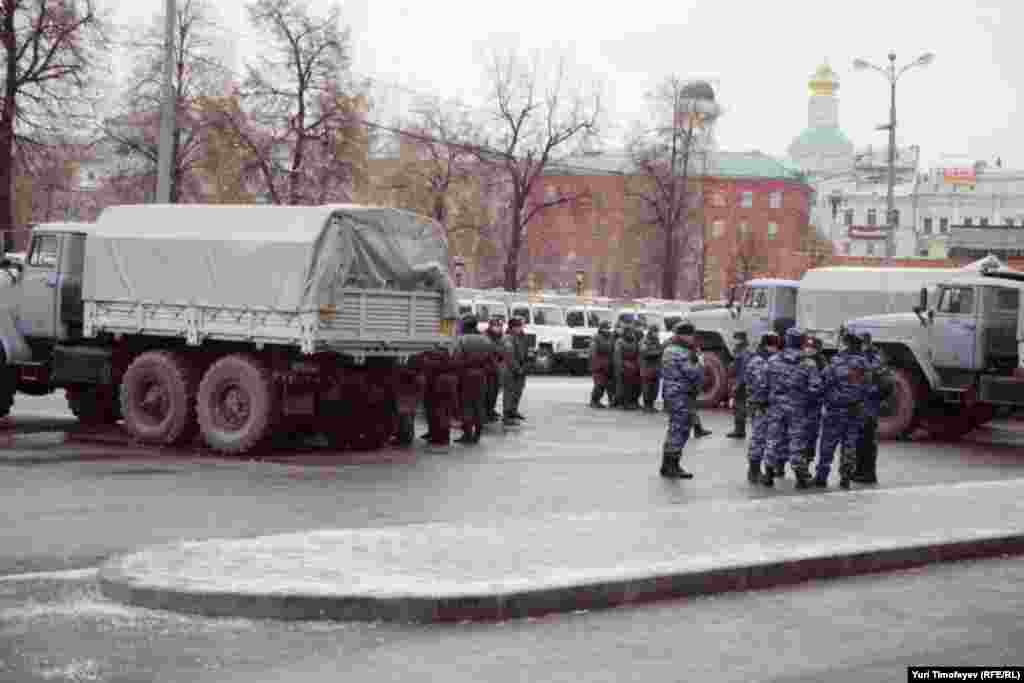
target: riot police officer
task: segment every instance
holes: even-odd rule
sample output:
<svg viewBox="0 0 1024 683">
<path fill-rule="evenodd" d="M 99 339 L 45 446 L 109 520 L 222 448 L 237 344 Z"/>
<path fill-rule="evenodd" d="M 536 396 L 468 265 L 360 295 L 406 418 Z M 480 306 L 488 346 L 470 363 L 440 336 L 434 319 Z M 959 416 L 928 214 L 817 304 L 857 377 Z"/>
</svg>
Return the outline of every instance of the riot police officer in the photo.
<svg viewBox="0 0 1024 683">
<path fill-rule="evenodd" d="M 669 478 L 693 478 L 692 474 L 681 467 L 679 462 L 691 428 L 691 398 L 696 396 L 703 384 L 703 362 L 696 350 L 693 338 L 695 330 L 691 323 L 679 323 L 674 329 L 674 334 L 664 349 L 661 374 L 662 384 L 662 394 L 669 420 L 667 432 L 662 451 L 661 476 Z"/>
</svg>

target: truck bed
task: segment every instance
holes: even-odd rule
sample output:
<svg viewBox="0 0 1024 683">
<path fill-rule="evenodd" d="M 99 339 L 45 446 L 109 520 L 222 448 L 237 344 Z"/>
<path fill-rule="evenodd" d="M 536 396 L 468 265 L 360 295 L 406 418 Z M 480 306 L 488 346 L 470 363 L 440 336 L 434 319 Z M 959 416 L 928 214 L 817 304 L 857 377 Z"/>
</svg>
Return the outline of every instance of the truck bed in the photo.
<svg viewBox="0 0 1024 683">
<path fill-rule="evenodd" d="M 345 288 L 340 294 L 337 305 L 316 311 L 284 310 L 262 307 L 236 308 L 143 301 L 86 300 L 84 307 L 84 335 L 91 338 L 104 333 L 112 334 L 183 338 L 188 345 L 199 345 L 208 340 L 255 343 L 297 347 L 304 354 L 333 351 L 359 358 L 367 356 L 403 356 L 429 349 L 452 339 L 442 333 L 442 295 L 435 291 L 418 291 Z"/>
</svg>

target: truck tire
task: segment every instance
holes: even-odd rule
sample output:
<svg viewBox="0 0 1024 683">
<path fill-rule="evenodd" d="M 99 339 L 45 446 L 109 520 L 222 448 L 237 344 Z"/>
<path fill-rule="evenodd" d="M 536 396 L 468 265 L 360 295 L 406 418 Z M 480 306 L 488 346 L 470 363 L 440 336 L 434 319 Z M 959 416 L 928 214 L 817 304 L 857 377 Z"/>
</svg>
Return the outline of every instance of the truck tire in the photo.
<svg viewBox="0 0 1024 683">
<path fill-rule="evenodd" d="M 197 408 L 199 428 L 208 446 L 219 453 L 234 455 L 244 454 L 261 446 L 269 439 L 278 419 L 279 399 L 274 387 L 270 371 L 259 359 L 247 354 L 233 354 L 221 358 L 208 368 L 199 386 Z"/>
<path fill-rule="evenodd" d="M 129 365 L 122 379 L 120 395 L 121 410 L 127 430 L 140 442 L 155 445 L 174 445 L 190 441 L 196 434 L 196 387 L 195 374 L 187 358 L 180 354 L 167 351 L 150 351 L 141 354 Z"/>
<path fill-rule="evenodd" d="M 69 409 L 76 418 L 84 425 L 92 426 L 113 425 L 122 419 L 120 399 L 117 391 L 106 387 L 93 387 L 67 388 L 65 392 Z"/>
<path fill-rule="evenodd" d="M 717 406 L 727 397 L 729 389 L 727 371 L 719 355 L 712 351 L 703 352 L 704 360 L 704 386 L 697 398 L 697 405 L 701 408 L 712 408 Z"/>
<path fill-rule="evenodd" d="M 893 379 L 893 389 L 890 398 L 886 401 L 878 421 L 878 440 L 895 440 L 913 428 L 915 420 L 915 415 L 917 407 L 922 397 L 922 390 L 910 371 L 903 368 L 895 368 L 892 373 Z"/>
</svg>

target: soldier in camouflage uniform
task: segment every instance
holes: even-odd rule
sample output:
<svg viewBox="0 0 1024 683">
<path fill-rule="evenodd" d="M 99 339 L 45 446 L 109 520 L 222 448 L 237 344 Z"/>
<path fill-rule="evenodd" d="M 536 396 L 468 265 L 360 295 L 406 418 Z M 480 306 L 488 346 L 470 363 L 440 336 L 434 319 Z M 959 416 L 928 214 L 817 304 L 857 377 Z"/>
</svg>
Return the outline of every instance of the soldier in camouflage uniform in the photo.
<svg viewBox="0 0 1024 683">
<path fill-rule="evenodd" d="M 513 317 L 509 322 L 507 333 L 504 340 L 504 347 L 505 369 L 503 377 L 503 426 L 515 426 L 525 418 L 519 411 L 519 405 L 526 382 L 526 368 L 528 361 L 528 348 L 526 339 L 523 333 L 523 319 Z"/>
<path fill-rule="evenodd" d="M 770 455 L 780 461 L 787 456 L 797 478 L 797 488 L 808 488 L 810 480 L 805 454 L 807 408 L 809 399 L 821 392 L 820 378 L 815 361 L 803 354 L 804 334 L 794 327 L 786 331 L 786 349 L 769 362 L 767 373 L 770 406 L 768 419 L 770 424 L 767 448 Z M 767 486 L 773 486 L 774 469 L 770 469 L 762 476 L 762 483 Z M 780 442 L 789 439 L 787 451 L 780 451 Z"/>
<path fill-rule="evenodd" d="M 748 349 L 748 340 L 747 333 L 743 331 L 734 332 L 733 337 L 736 343 L 733 352 L 734 359 L 731 370 L 734 377 L 734 430 L 726 435 L 729 438 L 746 439 L 747 405 L 748 388 L 746 381 L 745 364 L 752 355 Z"/>
<path fill-rule="evenodd" d="M 822 422 L 823 394 L 809 398 L 807 431 L 805 454 L 805 461 L 811 463 L 815 458 L 815 453 L 819 440 Z M 828 364 L 823 352 L 823 343 L 819 338 L 810 337 L 805 347 L 805 353 L 808 357 L 813 358 L 819 373 L 824 371 Z"/>
<path fill-rule="evenodd" d="M 691 428 L 691 397 L 696 396 L 703 384 L 703 363 L 698 354 L 693 341 L 694 327 L 688 323 L 679 323 L 674 330 L 674 335 L 666 346 L 663 355 L 661 375 L 663 400 L 667 408 L 669 421 L 666 437 L 663 446 L 663 455 L 660 475 L 669 478 L 693 478 L 692 474 L 680 467 L 679 462 Z"/>
<path fill-rule="evenodd" d="M 877 484 L 878 423 L 881 407 L 881 402 L 887 398 L 892 389 L 891 371 L 886 367 L 881 354 L 873 344 L 870 333 L 863 333 L 862 337 L 863 353 L 870 370 L 868 378 L 868 396 L 865 402 L 865 419 L 863 432 L 857 448 L 857 459 L 853 480 L 859 483 Z"/>
<path fill-rule="evenodd" d="M 823 395 L 825 407 L 825 419 L 814 485 L 826 488 L 836 446 L 841 445 L 840 474 L 840 487 L 848 490 L 855 465 L 856 449 L 864 425 L 864 405 L 868 394 L 867 377 L 870 371 L 868 364 L 861 351 L 861 340 L 854 334 L 843 334 L 844 347 L 834 358 L 823 374 Z"/>
<path fill-rule="evenodd" d="M 608 394 L 609 402 L 613 404 L 614 400 L 614 388 L 613 377 L 611 373 L 615 343 L 613 336 L 610 322 L 602 321 L 598 327 L 598 331 L 592 339 L 590 347 L 590 363 L 593 382 L 590 404 L 592 408 L 603 408 L 607 407 L 601 402 L 604 393 Z"/>
<path fill-rule="evenodd" d="M 494 346 L 494 361 L 489 368 L 487 381 L 486 406 L 486 422 L 491 423 L 496 421 L 501 417 L 496 410 L 498 394 L 500 393 L 503 363 L 503 341 L 502 320 L 498 318 L 491 318 L 485 334 Z"/>
<path fill-rule="evenodd" d="M 767 380 L 767 368 L 769 360 L 778 352 L 781 345 L 779 337 L 774 334 L 765 334 L 761 340 L 757 353 L 751 355 L 744 365 L 744 383 L 747 388 L 747 397 L 748 411 L 751 416 L 751 437 L 748 453 L 748 482 L 759 483 L 761 476 L 761 463 L 764 458 L 769 424 L 766 419 L 769 403 Z"/>
<path fill-rule="evenodd" d="M 643 411 L 649 413 L 657 412 L 654 406 L 658 396 L 660 383 L 661 360 L 664 348 L 659 339 L 659 326 L 651 325 L 648 330 L 640 345 L 640 369 L 643 391 Z"/>
<path fill-rule="evenodd" d="M 486 392 L 488 375 L 494 363 L 495 347 L 489 339 L 478 332 L 478 320 L 473 316 L 467 316 L 463 322 L 463 334 L 458 338 L 455 349 L 455 357 L 459 372 L 459 393 L 461 401 L 463 434 L 457 441 L 468 444 L 479 443 L 483 423 L 486 418 Z"/>
<path fill-rule="evenodd" d="M 640 386 L 639 345 L 635 329 L 631 324 L 623 327 L 622 336 L 616 344 L 614 354 L 614 362 L 617 374 L 616 378 L 617 404 L 625 410 L 634 410 L 638 408 L 638 402 Z"/>
</svg>

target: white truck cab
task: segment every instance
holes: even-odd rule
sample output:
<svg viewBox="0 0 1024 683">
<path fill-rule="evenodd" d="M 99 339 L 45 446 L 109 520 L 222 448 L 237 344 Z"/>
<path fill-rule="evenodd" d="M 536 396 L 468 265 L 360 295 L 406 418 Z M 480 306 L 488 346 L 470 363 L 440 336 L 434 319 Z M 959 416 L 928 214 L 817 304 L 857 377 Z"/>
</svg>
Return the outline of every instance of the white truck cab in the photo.
<svg viewBox="0 0 1024 683">
<path fill-rule="evenodd" d="M 566 325 L 564 310 L 560 305 L 538 301 L 515 301 L 510 304 L 509 309 L 511 316 L 524 319 L 524 334 L 527 338 L 534 370 L 543 373 L 550 373 L 556 368 L 558 355 L 571 347 L 571 329 Z"/>
<path fill-rule="evenodd" d="M 478 330 L 482 333 L 486 331 L 492 318 L 499 318 L 502 322 L 503 332 L 509 318 L 508 307 L 503 301 L 495 299 L 474 299 L 459 299 L 458 306 L 460 319 L 466 315 L 472 314 L 478 319 Z"/>
<path fill-rule="evenodd" d="M 566 309 L 566 323 L 571 331 L 570 348 L 562 356 L 562 361 L 574 374 L 583 374 L 589 370 L 590 345 L 593 337 L 597 332 L 599 325 L 603 322 L 614 323 L 615 317 L 611 307 L 602 305 L 582 304 L 570 306 Z"/>
</svg>

